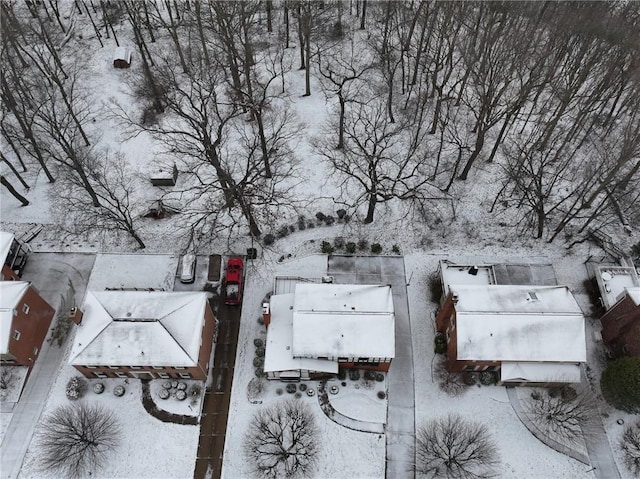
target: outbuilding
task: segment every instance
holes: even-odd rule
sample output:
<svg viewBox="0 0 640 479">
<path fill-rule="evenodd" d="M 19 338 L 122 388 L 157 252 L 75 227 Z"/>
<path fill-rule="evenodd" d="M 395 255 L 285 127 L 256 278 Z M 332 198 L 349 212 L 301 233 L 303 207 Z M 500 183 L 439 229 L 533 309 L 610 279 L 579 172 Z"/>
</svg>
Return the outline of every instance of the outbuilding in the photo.
<svg viewBox="0 0 640 479">
<path fill-rule="evenodd" d="M 131 53 L 129 49 L 125 47 L 117 47 L 114 52 L 113 63 L 114 68 L 129 68 L 131 63 Z"/>
</svg>

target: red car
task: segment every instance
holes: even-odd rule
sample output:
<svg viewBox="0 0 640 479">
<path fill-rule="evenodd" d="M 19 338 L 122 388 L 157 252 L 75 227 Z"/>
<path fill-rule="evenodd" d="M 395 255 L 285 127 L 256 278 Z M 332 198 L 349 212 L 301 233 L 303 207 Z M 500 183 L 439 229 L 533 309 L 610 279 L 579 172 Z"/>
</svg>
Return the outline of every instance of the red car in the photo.
<svg viewBox="0 0 640 479">
<path fill-rule="evenodd" d="M 240 304 L 242 300 L 243 280 L 243 260 L 238 257 L 232 257 L 227 261 L 226 272 L 225 305 L 235 305 Z"/>
</svg>

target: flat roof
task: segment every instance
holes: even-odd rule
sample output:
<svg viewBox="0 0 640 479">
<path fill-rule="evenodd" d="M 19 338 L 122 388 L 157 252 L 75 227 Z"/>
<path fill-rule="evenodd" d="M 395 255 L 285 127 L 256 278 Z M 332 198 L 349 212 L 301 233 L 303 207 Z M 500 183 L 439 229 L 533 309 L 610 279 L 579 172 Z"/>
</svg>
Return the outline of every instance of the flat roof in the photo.
<svg viewBox="0 0 640 479">
<path fill-rule="evenodd" d="M 81 324 L 76 327 L 76 333 L 69 363 L 73 365 L 152 366 L 167 366 L 188 367 L 197 365 L 208 295 L 204 292 L 100 291 L 102 292 L 88 292 L 83 307 L 83 318 Z"/>
<path fill-rule="evenodd" d="M 638 276 L 634 268 L 630 267 L 602 265 L 595 267 L 595 278 L 598 285 L 600 295 L 604 306 L 606 310 L 610 309 L 628 289 L 640 286 Z"/>
<path fill-rule="evenodd" d="M 547 363 L 531 362 L 512 362 L 504 361 L 501 365 L 501 381 L 514 381 L 523 380 L 528 382 L 545 383 L 577 383 L 581 382 L 581 371 L 580 366 L 573 364 L 551 362 Z"/>
<path fill-rule="evenodd" d="M 308 358 L 293 358 L 293 311 L 294 293 L 271 295 L 270 304 L 271 319 L 267 331 L 267 335 L 265 351 L 264 372 L 278 372 L 304 370 L 334 373 L 338 372 L 338 361 L 323 360 Z"/>
<path fill-rule="evenodd" d="M 391 287 L 387 285 L 319 284 L 298 283 L 295 288 L 293 310 L 293 347 L 295 356 L 318 357 L 346 357 L 391 358 L 395 357 L 395 319 Z"/>
</svg>

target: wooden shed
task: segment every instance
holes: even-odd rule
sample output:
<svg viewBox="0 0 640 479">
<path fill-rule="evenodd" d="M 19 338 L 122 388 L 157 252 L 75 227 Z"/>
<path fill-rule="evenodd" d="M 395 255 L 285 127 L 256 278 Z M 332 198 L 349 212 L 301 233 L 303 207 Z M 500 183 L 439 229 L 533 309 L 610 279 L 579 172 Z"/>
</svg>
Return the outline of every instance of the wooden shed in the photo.
<svg viewBox="0 0 640 479">
<path fill-rule="evenodd" d="M 125 47 L 117 47 L 114 53 L 113 64 L 114 68 L 129 68 L 131 63 L 131 53 L 129 49 Z"/>
</svg>

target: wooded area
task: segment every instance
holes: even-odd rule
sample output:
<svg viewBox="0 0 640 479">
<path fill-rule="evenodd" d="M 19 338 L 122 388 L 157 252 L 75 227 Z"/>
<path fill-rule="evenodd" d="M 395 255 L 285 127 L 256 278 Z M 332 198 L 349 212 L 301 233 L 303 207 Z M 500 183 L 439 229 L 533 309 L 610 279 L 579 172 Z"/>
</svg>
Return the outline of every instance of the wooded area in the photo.
<svg viewBox="0 0 640 479">
<path fill-rule="evenodd" d="M 352 217 L 366 223 L 380 221 L 378 205 L 397 202 L 424 215 L 438 200 L 450 200 L 457 184 L 474 181 L 474 176 L 487 162 L 498 166 L 498 186 L 490 211 L 510 212 L 520 233 L 551 241 L 563 234 L 566 240 L 580 241 L 590 228 L 637 228 L 640 221 L 640 46 L 640 11 L 633 2 L 494 2 L 265 0 L 261 1 L 126 0 L 2 1 L 1 131 L 3 142 L 1 161 L 11 168 L 1 183 L 22 202 L 13 181 L 28 185 L 20 173 L 39 168 L 50 182 L 64 182 L 66 194 L 59 197 L 61 208 L 85 218 L 78 226 L 125 230 L 144 248 L 136 226 L 142 213 L 131 197 L 134 186 L 127 172 L 127 158 L 101 147 L 94 123 L 102 112 L 82 86 L 83 68 L 73 57 L 78 48 L 100 49 L 113 41 L 134 46 L 131 87 L 143 113 L 134 115 L 122 105 L 112 111 L 128 138 L 147 133 L 175 158 L 180 172 L 189 176 L 179 195 L 185 200 L 179 220 L 195 235 L 211 237 L 231 229 L 247 230 L 256 238 L 283 218 L 297 218 L 315 201 L 292 194 L 295 185 L 304 182 L 305 161 L 324 160 L 330 177 L 343 192 L 339 201 Z M 297 117 L 291 103 L 312 95 L 323 95 L 335 108 L 326 130 L 314 132 L 311 147 L 318 158 L 300 158 L 297 147 L 304 118 Z M 296 69 L 305 70 L 304 91 L 293 91 L 287 75 Z"/>
</svg>

